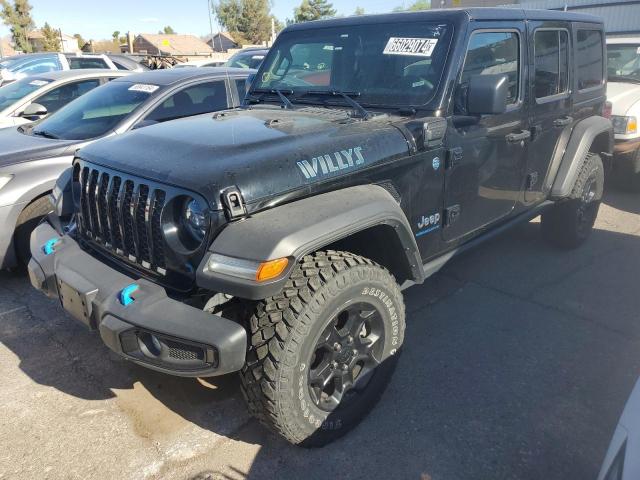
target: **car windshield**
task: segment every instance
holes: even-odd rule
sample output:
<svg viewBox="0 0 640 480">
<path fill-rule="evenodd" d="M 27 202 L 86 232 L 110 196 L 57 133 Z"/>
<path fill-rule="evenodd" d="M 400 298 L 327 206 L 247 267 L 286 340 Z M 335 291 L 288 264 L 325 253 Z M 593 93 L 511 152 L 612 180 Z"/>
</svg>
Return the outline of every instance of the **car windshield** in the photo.
<svg viewBox="0 0 640 480">
<path fill-rule="evenodd" d="M 33 129 L 32 134 L 47 136 L 53 138 L 80 140 L 90 139 L 102 136 L 111 131 L 135 109 L 150 97 L 159 87 L 154 85 L 144 84 L 136 84 L 125 81 L 114 81 L 95 89 L 84 95 L 41 122 Z"/>
<path fill-rule="evenodd" d="M 240 68 L 257 68 L 263 60 L 265 55 L 260 52 L 253 52 L 241 52 L 231 57 L 223 66 L 229 67 Z"/>
<path fill-rule="evenodd" d="M 435 93 L 443 71 L 451 36 L 449 27 L 445 24 L 405 22 L 317 29 L 310 34 L 309 30 L 292 31 L 283 33 L 268 55 L 258 75 L 259 79 L 255 85 L 258 90 L 273 89 L 293 91 L 292 102 L 303 96 L 307 98 L 318 92 L 342 91 L 358 98 L 358 102 L 364 105 L 395 106 L 423 105 L 431 100 Z"/>
<path fill-rule="evenodd" d="M 0 88 L 0 112 L 10 107 L 23 98 L 46 85 L 52 82 L 53 80 L 36 78 L 26 78 L 9 84 Z"/>
<path fill-rule="evenodd" d="M 609 77 L 616 77 L 622 80 L 626 79 L 640 81 L 640 43 L 635 44 L 607 44 L 607 68 Z"/>
</svg>

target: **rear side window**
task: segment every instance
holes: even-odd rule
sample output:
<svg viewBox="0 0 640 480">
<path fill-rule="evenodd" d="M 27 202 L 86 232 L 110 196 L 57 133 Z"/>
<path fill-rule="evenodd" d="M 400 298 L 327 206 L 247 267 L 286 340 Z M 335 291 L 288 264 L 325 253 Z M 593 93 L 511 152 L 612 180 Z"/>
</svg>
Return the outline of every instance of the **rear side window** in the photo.
<svg viewBox="0 0 640 480">
<path fill-rule="evenodd" d="M 535 32 L 534 41 L 534 50 L 535 54 L 534 63 L 535 67 L 534 80 L 535 98 L 539 99 L 564 93 L 568 91 L 568 33 L 564 30 L 539 30 Z"/>
<path fill-rule="evenodd" d="M 222 110 L 228 108 L 226 89 L 224 81 L 213 81 L 192 86 L 184 89 L 172 95 L 148 115 L 146 119 L 161 122 L 179 118 Z"/>
<path fill-rule="evenodd" d="M 578 89 L 582 90 L 602 85 L 603 81 L 603 43 L 602 32 L 598 30 L 578 30 L 577 35 L 577 44 L 576 61 L 577 71 Z"/>
<path fill-rule="evenodd" d="M 515 32 L 477 32 L 471 36 L 460 83 L 467 84 L 472 76 L 476 75 L 507 74 L 509 87 L 507 99 L 507 104 L 515 104 L 519 97 L 519 50 L 519 35 Z"/>
<path fill-rule="evenodd" d="M 90 58 L 76 57 L 72 57 L 68 59 L 69 63 L 71 69 L 90 69 L 92 68 L 105 69 L 109 68 L 105 61 L 100 58 Z"/>
</svg>

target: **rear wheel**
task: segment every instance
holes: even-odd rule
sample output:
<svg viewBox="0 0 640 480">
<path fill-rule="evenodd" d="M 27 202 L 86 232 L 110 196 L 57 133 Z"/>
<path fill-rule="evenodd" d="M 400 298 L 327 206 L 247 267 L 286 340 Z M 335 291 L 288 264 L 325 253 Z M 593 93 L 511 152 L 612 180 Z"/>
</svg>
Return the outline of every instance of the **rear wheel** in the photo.
<svg viewBox="0 0 640 480">
<path fill-rule="evenodd" d="M 251 341 L 246 364 L 241 373 L 243 390 L 250 410 L 261 422 L 293 443 L 304 446 L 321 446 L 345 434 L 367 414 L 383 393 L 395 368 L 404 333 L 404 306 L 400 290 L 394 279 L 386 270 L 367 259 L 347 252 L 326 251 L 306 256 L 297 266 L 282 293 L 258 303 L 251 321 Z"/>
<path fill-rule="evenodd" d="M 47 196 L 42 196 L 25 207 L 18 218 L 14 235 L 14 239 L 16 254 L 21 264 L 26 265 L 29 261 L 31 257 L 30 246 L 30 237 L 32 232 L 42 219 L 46 215 L 53 209 Z"/>
<path fill-rule="evenodd" d="M 583 162 L 571 193 L 569 197 L 559 201 L 542 215 L 542 232 L 546 239 L 562 248 L 574 248 L 582 244 L 591 234 L 599 209 L 603 193 L 604 177 L 604 169 L 600 156 L 590 152 Z"/>
</svg>

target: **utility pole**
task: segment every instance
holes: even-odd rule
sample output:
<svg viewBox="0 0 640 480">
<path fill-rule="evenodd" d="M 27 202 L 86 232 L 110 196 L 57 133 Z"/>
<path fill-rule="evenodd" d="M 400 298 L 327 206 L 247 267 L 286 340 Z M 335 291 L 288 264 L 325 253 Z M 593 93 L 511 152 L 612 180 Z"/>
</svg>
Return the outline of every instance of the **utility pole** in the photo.
<svg viewBox="0 0 640 480">
<path fill-rule="evenodd" d="M 59 36 L 60 42 L 60 50 L 62 54 L 64 51 L 64 45 L 62 33 L 61 29 L 58 29 Z"/>
<path fill-rule="evenodd" d="M 212 19 L 213 7 L 213 1 L 211 0 L 207 0 L 208 16 L 210 28 L 211 39 L 211 43 L 212 51 L 215 51 L 214 46 L 214 38 L 213 23 Z M 213 52 L 212 55 L 213 57 Z"/>
</svg>

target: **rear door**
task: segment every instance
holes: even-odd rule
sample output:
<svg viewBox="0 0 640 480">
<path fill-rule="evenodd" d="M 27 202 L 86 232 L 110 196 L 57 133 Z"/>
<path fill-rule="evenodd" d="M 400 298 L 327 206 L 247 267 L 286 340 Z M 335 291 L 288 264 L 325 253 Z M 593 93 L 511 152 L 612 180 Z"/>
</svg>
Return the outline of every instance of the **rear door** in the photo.
<svg viewBox="0 0 640 480">
<path fill-rule="evenodd" d="M 569 22 L 556 21 L 530 21 L 529 39 L 531 81 L 529 85 L 531 102 L 530 115 L 531 130 L 532 134 L 525 189 L 525 202 L 529 204 L 544 200 L 544 185 L 554 152 L 563 133 L 568 136 L 575 119 L 572 115 L 571 76 L 571 35 Z"/>
<path fill-rule="evenodd" d="M 524 84 L 527 53 L 526 47 L 526 31 L 524 22 L 478 22 L 470 34 L 465 60 L 456 91 L 456 105 L 452 120 L 453 128 L 449 129 L 447 142 L 450 147 L 445 184 L 445 227 L 443 234 L 445 241 L 452 241 L 477 231 L 490 224 L 500 220 L 511 213 L 519 197 L 524 177 L 528 147 L 528 112 Z M 508 105 L 505 113 L 494 115 L 470 116 L 465 112 L 464 92 L 472 75 L 505 74 L 509 81 Z"/>
</svg>

